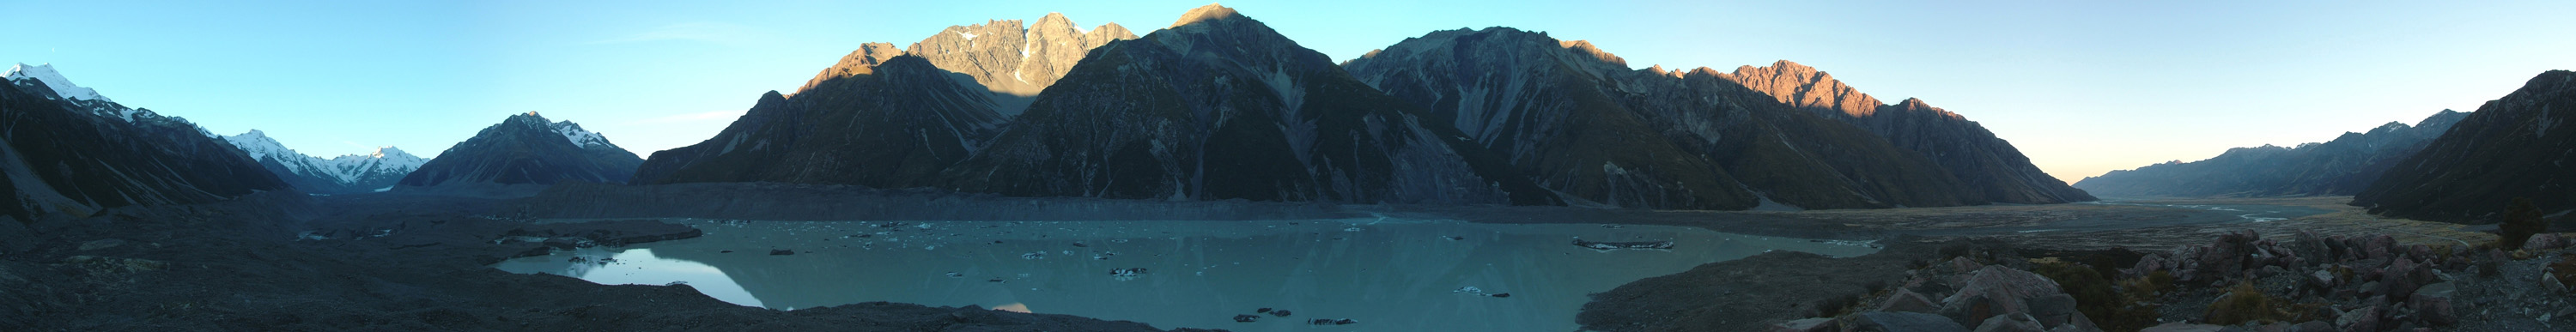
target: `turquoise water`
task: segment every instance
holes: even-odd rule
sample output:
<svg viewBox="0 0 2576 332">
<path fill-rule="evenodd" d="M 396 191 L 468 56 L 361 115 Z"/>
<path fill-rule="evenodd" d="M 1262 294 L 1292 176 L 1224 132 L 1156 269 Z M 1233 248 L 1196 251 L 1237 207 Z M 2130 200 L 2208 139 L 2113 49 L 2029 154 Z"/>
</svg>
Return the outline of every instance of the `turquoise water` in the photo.
<svg viewBox="0 0 2576 332">
<path fill-rule="evenodd" d="M 1676 273 L 1704 263 L 1736 259 L 1771 250 L 1789 250 L 1847 257 L 1875 252 L 1873 247 L 1858 243 L 1737 235 L 1683 227 L 1556 224 L 1514 225 L 1373 218 L 1344 220 L 1046 222 L 809 222 L 673 220 L 706 230 L 706 237 L 617 248 L 591 248 L 507 261 L 495 267 L 512 272 L 559 274 L 605 284 L 663 285 L 682 281 L 718 300 L 784 310 L 872 301 L 907 302 L 938 306 L 977 306 L 1143 322 L 1162 328 L 1193 327 L 1253 331 L 1407 331 L 1430 330 L 1559 331 L 1575 330 L 1574 316 L 1590 295 L 1638 279 Z M 1592 241 L 1674 241 L 1674 249 L 1595 250 L 1571 245 L 1576 238 Z M 1239 323 L 1232 318 L 1261 308 L 1290 309 L 1288 318 L 1261 314 L 1259 322 Z M 1354 319 L 1358 324 L 1322 327 L 1307 324 L 1316 319 Z M 793 250 L 795 255 L 770 255 L 772 249 Z"/>
</svg>

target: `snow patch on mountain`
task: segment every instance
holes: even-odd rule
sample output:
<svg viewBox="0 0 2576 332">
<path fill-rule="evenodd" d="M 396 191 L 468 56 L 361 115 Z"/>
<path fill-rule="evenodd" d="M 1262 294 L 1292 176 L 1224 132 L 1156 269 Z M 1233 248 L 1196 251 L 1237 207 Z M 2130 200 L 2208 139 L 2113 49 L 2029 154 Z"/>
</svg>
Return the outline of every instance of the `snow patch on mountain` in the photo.
<svg viewBox="0 0 2576 332">
<path fill-rule="evenodd" d="M 67 98 L 114 102 L 96 93 L 93 89 L 75 85 L 48 64 L 30 66 L 26 64 L 20 63 L 15 65 L 4 75 L 0 76 L 12 81 L 26 79 L 33 79 L 42 83 L 62 97 Z M 132 112 L 127 112 L 125 118 L 130 121 Z"/>
<path fill-rule="evenodd" d="M 562 135 L 569 141 L 575 145 L 587 149 L 596 146 L 605 146 L 610 145 L 603 136 L 597 133 L 585 130 L 578 125 L 570 121 L 560 121 L 550 125 L 553 130 Z"/>
</svg>

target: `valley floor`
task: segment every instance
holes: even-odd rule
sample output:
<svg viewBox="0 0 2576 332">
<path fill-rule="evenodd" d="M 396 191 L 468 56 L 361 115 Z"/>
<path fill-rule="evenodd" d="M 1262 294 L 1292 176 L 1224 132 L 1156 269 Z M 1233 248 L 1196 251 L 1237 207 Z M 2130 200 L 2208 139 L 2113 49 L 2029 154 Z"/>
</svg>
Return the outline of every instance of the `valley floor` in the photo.
<svg viewBox="0 0 2576 332">
<path fill-rule="evenodd" d="M 391 193 L 326 196 L 273 193 L 217 204 L 118 209 L 91 218 L 44 221 L 0 230 L 0 330 L 705 330 L 764 329 L 1148 331 L 1154 326 L 1067 316 L 877 302 L 782 311 L 732 305 L 684 286 L 603 286 L 560 276 L 511 274 L 487 267 L 508 258 L 547 253 L 545 238 L 570 235 L 637 242 L 695 236 L 697 230 L 662 223 L 579 223 L 539 227 L 528 220 L 675 217 L 792 220 L 1120 220 L 1154 216 L 1198 220 L 1389 217 L 1501 223 L 1643 224 L 1699 227 L 1727 233 L 1833 240 L 1874 240 L 1886 250 L 1848 259 L 1782 251 L 1704 265 L 1683 273 L 1641 280 L 1596 295 L 1577 318 L 1589 329 L 1616 331 L 1757 330 L 1795 319 L 1865 311 L 1943 262 L 1973 255 L 1991 265 L 2035 268 L 2024 257 L 2096 262 L 2113 279 L 2145 256 L 2198 247 L 2242 230 L 2287 242 L 2302 235 L 2359 238 L 2387 235 L 2399 245 L 2463 246 L 2492 241 L 2492 236 L 2457 225 L 2374 218 L 2334 197 L 2213 200 L 2144 200 L 2101 203 L 1783 212 L 1716 212 L 1472 206 L 1369 206 L 1236 202 L 1164 202 L 1022 198 L 781 185 L 717 185 L 713 186 L 558 188 L 538 197 L 519 199 L 458 198 Z M 2565 293 L 2535 293 L 2500 285 L 2527 285 L 2540 261 L 2560 254 L 2545 250 L 2502 264 L 2502 277 L 2457 277 L 2463 293 L 2529 303 L 2567 303 Z M 2204 282 L 2170 293 L 2168 309 L 2207 305 L 2221 287 Z M 2471 317 L 2538 322 L 2553 311 L 2506 306 Z M 2193 320 L 2198 312 L 2177 312 L 2157 319 Z M 2535 325 L 2468 324 L 2509 330 Z M 2483 307 L 2495 299 L 2463 300 Z"/>
</svg>

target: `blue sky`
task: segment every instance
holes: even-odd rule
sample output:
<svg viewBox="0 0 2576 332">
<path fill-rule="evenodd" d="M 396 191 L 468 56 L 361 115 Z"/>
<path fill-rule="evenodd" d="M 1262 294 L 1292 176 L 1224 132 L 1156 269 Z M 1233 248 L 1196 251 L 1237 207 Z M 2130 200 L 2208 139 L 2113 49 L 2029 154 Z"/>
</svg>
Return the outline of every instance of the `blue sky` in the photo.
<svg viewBox="0 0 2576 332">
<path fill-rule="evenodd" d="M 2162 161 L 2204 159 L 2231 147 L 2321 141 L 2395 120 L 2411 123 L 2444 108 L 2469 111 L 2547 69 L 2576 69 L 2576 25 L 2563 21 L 2574 1 L 2425 2 L 2421 1 L 2175 1 L 2130 3 L 2049 1 L 1241 1 L 1225 3 L 1338 60 L 1434 30 L 1505 25 L 1591 41 L 1639 66 L 1735 68 L 1786 59 L 1821 68 L 1867 93 L 1892 101 L 1914 96 L 1974 119 L 2017 146 L 2050 174 L 2069 180 Z M 555 120 L 573 120 L 640 154 L 698 142 L 722 128 L 766 90 L 791 90 L 865 41 L 909 44 L 950 26 L 1064 13 L 1085 28 L 1114 21 L 1145 34 L 1204 1 L 865 1 L 436 1 L 181 2 L 0 0 L 15 27 L 0 44 L 0 62 L 51 63 L 74 81 L 128 105 L 185 117 L 221 134 L 261 129 L 293 148 L 318 156 L 363 153 L 383 144 L 430 156 L 515 112 L 537 111 Z"/>
</svg>

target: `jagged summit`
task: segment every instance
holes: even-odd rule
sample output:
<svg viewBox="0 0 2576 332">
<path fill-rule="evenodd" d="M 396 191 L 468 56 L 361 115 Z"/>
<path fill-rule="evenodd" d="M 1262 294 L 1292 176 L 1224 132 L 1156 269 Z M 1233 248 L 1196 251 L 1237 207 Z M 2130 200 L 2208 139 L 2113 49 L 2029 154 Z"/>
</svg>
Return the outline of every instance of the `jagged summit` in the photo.
<svg viewBox="0 0 2576 332">
<path fill-rule="evenodd" d="M 31 66 L 23 63 L 15 64 L 9 71 L 0 76 L 10 80 L 33 79 L 43 83 L 47 88 L 53 90 L 56 94 L 65 98 L 70 98 L 114 102 L 98 94 L 95 90 L 74 84 L 53 68 L 49 63 Z"/>
<path fill-rule="evenodd" d="M 1231 8 L 1225 7 L 1218 3 L 1210 3 L 1210 4 L 1195 8 L 1187 12 L 1166 29 L 1176 28 L 1186 25 L 1197 23 L 1224 20 L 1244 17 Z"/>
</svg>

